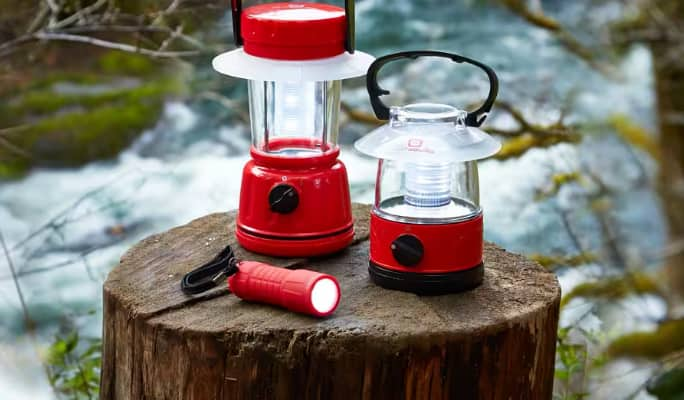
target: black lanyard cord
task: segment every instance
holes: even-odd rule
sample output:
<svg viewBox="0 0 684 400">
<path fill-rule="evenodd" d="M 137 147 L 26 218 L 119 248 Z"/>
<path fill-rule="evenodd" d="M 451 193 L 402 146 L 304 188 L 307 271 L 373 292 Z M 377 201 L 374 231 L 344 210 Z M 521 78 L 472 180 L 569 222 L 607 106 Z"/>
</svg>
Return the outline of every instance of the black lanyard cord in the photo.
<svg viewBox="0 0 684 400">
<path fill-rule="evenodd" d="M 216 257 L 207 263 L 188 273 L 184 276 L 181 282 L 181 288 L 184 293 L 188 295 L 192 295 L 201 293 L 211 289 L 219 285 L 226 278 L 238 272 L 238 262 L 230 246 L 226 246 Z"/>
</svg>

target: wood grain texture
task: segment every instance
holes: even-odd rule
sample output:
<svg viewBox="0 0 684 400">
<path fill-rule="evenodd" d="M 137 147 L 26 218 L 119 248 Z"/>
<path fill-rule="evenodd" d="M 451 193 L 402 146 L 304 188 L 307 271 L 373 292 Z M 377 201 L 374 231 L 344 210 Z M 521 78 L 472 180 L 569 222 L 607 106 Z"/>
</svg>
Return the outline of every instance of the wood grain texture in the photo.
<svg viewBox="0 0 684 400">
<path fill-rule="evenodd" d="M 293 268 L 302 266 L 335 275 L 340 281 L 343 299 L 334 316 L 321 320 L 291 313 L 269 306 L 243 302 L 222 287 L 193 298 L 183 295 L 178 285 L 183 274 L 213 257 L 228 242 L 233 242 L 234 213 L 214 214 L 142 241 L 123 256 L 120 263 L 110 274 L 104 286 L 104 347 L 101 392 L 102 399 L 286 399 L 551 399 L 560 291 L 556 278 L 536 263 L 487 243 L 485 250 L 485 283 L 478 289 L 458 295 L 427 297 L 381 289 L 370 282 L 367 273 L 368 245 L 368 206 L 354 205 L 357 235 L 355 245 L 334 256 L 316 259 L 274 259 L 238 250 L 238 256 Z"/>
</svg>

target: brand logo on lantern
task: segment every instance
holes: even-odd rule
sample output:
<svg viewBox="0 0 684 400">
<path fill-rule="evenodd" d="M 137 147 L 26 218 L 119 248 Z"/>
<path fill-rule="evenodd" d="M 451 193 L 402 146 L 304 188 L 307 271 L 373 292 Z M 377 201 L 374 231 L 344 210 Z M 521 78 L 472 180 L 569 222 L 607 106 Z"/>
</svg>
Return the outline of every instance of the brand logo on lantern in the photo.
<svg viewBox="0 0 684 400">
<path fill-rule="evenodd" d="M 408 140 L 408 147 L 411 148 L 419 148 L 423 145 L 423 141 L 421 139 L 417 139 L 413 138 Z"/>
<path fill-rule="evenodd" d="M 415 138 L 408 139 L 407 150 L 413 152 L 433 153 L 435 152 L 431 149 L 427 148 L 423 148 L 423 140 L 421 139 Z"/>
</svg>

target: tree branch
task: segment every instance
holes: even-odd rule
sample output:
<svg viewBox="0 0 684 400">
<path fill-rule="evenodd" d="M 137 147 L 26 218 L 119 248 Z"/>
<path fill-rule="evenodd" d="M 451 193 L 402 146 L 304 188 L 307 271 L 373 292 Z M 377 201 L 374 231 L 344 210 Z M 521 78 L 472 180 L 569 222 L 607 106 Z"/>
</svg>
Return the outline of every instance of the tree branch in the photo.
<svg viewBox="0 0 684 400">
<path fill-rule="evenodd" d="M 28 159 L 32 159 L 33 158 L 31 154 L 10 142 L 9 140 L 1 136 L 0 137 L 0 147 L 3 147 L 9 151 L 9 152 Z"/>
<path fill-rule="evenodd" d="M 20 303 L 24 319 L 26 330 L 29 332 L 33 332 L 35 325 L 33 321 L 30 316 L 28 309 L 21 287 L 19 283 L 19 278 L 15 269 L 13 262 L 3 235 L 0 230 L 0 245 L 2 248 L 6 260 L 11 273 L 11 276 L 15 286 Z"/>
<path fill-rule="evenodd" d="M 246 124 L 250 124 L 250 119 L 249 114 L 240 104 L 229 98 L 218 93 L 211 91 L 205 91 L 198 94 L 197 97 L 203 99 L 213 101 L 218 103 L 226 109 L 233 111 L 242 122 Z"/>
<path fill-rule="evenodd" d="M 39 41 L 60 41 L 81 43 L 159 58 L 168 58 L 191 57 L 201 53 L 197 50 L 188 50 L 170 51 L 169 49 L 174 41 L 179 40 L 197 49 L 204 49 L 204 45 L 196 39 L 184 34 L 182 26 L 170 27 L 163 25 L 163 17 L 177 11 L 184 0 L 173 0 L 166 9 L 157 13 L 150 13 L 143 15 L 135 15 L 121 14 L 114 6 L 111 0 L 98 0 L 89 5 L 70 12 L 66 17 L 59 19 L 65 11 L 63 2 L 54 0 L 42 0 L 39 5 L 36 16 L 29 24 L 25 34 L 0 44 L 0 57 L 10 55 L 29 43 Z M 131 33 L 137 35 L 137 40 L 144 39 L 139 33 L 165 33 L 169 36 L 164 39 L 161 45 L 157 44 L 142 46 L 134 42 L 130 43 L 123 41 L 113 41 L 81 34 L 86 32 L 114 32 Z M 143 25 L 151 18 L 155 19 L 148 25 Z"/>
<path fill-rule="evenodd" d="M 355 109 L 352 106 L 345 102 L 341 102 L 340 105 L 341 111 L 345 113 L 347 117 L 354 121 L 370 125 L 381 125 L 385 122 L 378 119 L 372 114 L 361 110 Z"/>
<path fill-rule="evenodd" d="M 53 25 L 49 27 L 51 30 L 55 31 L 68 26 L 80 20 L 86 19 L 85 17 L 97 11 L 104 6 L 107 5 L 108 0 L 99 0 L 88 7 L 83 8 L 71 15 L 59 21 Z"/>
<path fill-rule="evenodd" d="M 183 0 L 173 0 L 168 7 L 157 15 L 155 19 L 152 23 L 152 25 L 156 25 L 162 22 L 163 18 L 167 15 L 172 13 L 178 9 L 178 8 L 181 4 Z"/>
<path fill-rule="evenodd" d="M 195 50 L 185 51 L 164 51 L 152 50 L 128 44 L 109 41 L 88 36 L 60 33 L 37 32 L 32 36 L 36 39 L 45 40 L 76 42 L 83 43 L 101 47 L 113 49 L 132 53 L 136 53 L 158 58 L 172 58 L 196 56 L 201 53 Z"/>
<path fill-rule="evenodd" d="M 599 60 L 595 52 L 583 44 L 578 40 L 558 22 L 553 18 L 548 16 L 541 11 L 531 11 L 527 5 L 525 0 L 500 0 L 509 10 L 518 15 L 533 25 L 549 32 L 569 51 L 585 62 L 591 67 L 606 76 L 616 76 L 617 72 L 615 68 Z"/>
<path fill-rule="evenodd" d="M 581 142 L 581 136 L 574 127 L 562 124 L 563 112 L 558 122 L 548 125 L 539 125 L 528 120 L 522 112 L 506 101 L 496 101 L 495 107 L 509 114 L 518 125 L 515 129 L 484 128 L 491 134 L 508 138 L 501 151 L 494 157 L 501 160 L 517 157 L 522 155 L 532 148 L 546 148 L 561 143 L 577 143 Z M 378 120 L 373 114 L 353 108 L 349 104 L 341 102 L 341 110 L 353 121 L 371 125 L 381 125 L 385 121 Z"/>
<path fill-rule="evenodd" d="M 550 31 L 557 32 L 562 30 L 561 26 L 557 21 L 552 18 L 547 16 L 542 12 L 533 11 L 529 9 L 525 1 L 526 0 L 501 0 L 506 7 L 532 24 Z"/>
</svg>

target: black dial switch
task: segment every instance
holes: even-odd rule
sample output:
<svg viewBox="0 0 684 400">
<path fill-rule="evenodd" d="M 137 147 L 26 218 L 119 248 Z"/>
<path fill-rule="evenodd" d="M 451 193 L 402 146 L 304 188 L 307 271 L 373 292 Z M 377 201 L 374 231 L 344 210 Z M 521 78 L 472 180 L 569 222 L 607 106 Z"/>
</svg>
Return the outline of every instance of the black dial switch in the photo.
<svg viewBox="0 0 684 400">
<path fill-rule="evenodd" d="M 400 236 L 392 242 L 391 249 L 394 257 L 398 263 L 404 266 L 409 267 L 417 265 L 422 260 L 424 253 L 424 248 L 420 240 L 416 236 L 405 234 Z"/>
<path fill-rule="evenodd" d="M 286 184 L 279 184 L 272 189 L 269 194 L 269 203 L 271 211 L 282 214 L 288 214 L 294 211 L 297 207 L 299 203 L 299 197 L 297 191 L 293 186 Z"/>
</svg>

